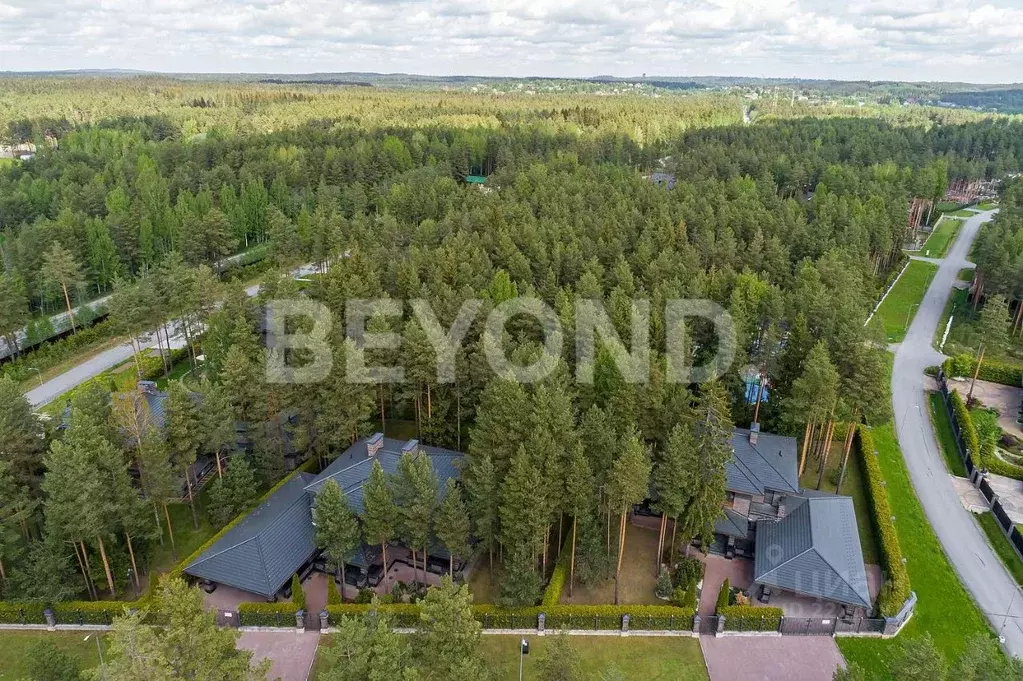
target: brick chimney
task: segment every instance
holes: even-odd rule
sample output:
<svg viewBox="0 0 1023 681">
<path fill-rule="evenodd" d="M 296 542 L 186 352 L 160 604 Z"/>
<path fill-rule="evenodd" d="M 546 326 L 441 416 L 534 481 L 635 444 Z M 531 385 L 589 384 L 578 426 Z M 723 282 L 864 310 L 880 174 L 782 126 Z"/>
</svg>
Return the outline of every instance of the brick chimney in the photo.
<svg viewBox="0 0 1023 681">
<path fill-rule="evenodd" d="M 758 441 L 758 438 L 760 430 L 760 424 L 757 422 L 753 422 L 750 427 L 749 431 L 749 443 L 752 445 L 756 445 Z"/>
<path fill-rule="evenodd" d="M 370 457 L 374 456 L 379 453 L 382 447 L 384 437 L 382 433 L 378 432 L 372 435 L 367 441 L 367 452 Z"/>
<path fill-rule="evenodd" d="M 416 439 L 409 439 L 402 448 L 402 454 L 406 453 L 419 454 L 419 441 Z"/>
</svg>

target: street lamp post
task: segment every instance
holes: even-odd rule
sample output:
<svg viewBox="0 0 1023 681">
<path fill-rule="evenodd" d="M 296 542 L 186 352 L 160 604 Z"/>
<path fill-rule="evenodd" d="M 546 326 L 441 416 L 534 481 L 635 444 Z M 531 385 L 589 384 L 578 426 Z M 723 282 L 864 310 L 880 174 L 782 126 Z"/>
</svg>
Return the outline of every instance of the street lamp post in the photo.
<svg viewBox="0 0 1023 681">
<path fill-rule="evenodd" d="M 99 639 L 101 634 L 96 634 L 95 638 L 91 633 L 84 638 L 84 641 L 88 641 L 90 638 L 94 638 L 96 645 L 103 677 L 104 681 L 107 679 L 107 674 L 105 664 Z"/>
<path fill-rule="evenodd" d="M 522 681 L 523 675 L 523 660 L 524 656 L 529 654 L 529 643 L 527 639 L 523 638 L 520 641 L 520 653 L 519 676 L 518 674 L 519 681 Z"/>
</svg>

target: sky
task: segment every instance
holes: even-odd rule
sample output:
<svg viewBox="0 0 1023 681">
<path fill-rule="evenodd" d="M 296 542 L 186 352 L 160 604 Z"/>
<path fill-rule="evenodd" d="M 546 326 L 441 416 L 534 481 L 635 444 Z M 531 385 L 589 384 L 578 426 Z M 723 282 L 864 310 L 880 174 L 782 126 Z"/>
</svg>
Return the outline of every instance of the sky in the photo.
<svg viewBox="0 0 1023 681">
<path fill-rule="evenodd" d="M 599 75 L 800 77 L 840 79 L 962 81 L 982 83 L 1023 81 L 1023 0 L 680 0 L 664 2 L 641 0 L 0 0 L 0 71 L 114 68 L 177 72 L 297 73 L 359 71 L 457 75 L 581 77 Z"/>
</svg>

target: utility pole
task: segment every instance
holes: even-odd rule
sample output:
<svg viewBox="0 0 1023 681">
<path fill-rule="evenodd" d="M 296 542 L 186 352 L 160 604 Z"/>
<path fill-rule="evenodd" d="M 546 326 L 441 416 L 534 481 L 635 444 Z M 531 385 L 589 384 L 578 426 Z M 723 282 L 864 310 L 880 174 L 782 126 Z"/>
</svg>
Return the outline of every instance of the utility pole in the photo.
<svg viewBox="0 0 1023 681">
<path fill-rule="evenodd" d="M 522 681 L 523 677 L 523 662 L 524 656 L 529 654 L 529 643 L 527 639 L 523 638 L 520 641 L 520 656 L 519 673 L 518 677 L 519 681 Z"/>
</svg>

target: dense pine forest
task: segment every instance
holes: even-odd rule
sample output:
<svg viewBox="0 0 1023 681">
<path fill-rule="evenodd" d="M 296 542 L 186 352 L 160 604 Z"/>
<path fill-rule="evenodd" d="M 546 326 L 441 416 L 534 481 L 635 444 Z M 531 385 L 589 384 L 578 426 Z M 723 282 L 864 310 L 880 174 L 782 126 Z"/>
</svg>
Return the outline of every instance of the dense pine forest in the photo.
<svg viewBox="0 0 1023 681">
<path fill-rule="evenodd" d="M 998 178 L 1023 166 L 1023 122 L 917 107 L 852 109 L 784 103 L 744 125 L 740 98 L 720 93 L 653 97 L 481 96 L 468 93 L 149 81 L 14 80 L 0 90 L 0 117 L 8 144 L 34 143 L 34 156 L 0 165 L 1 335 L 12 343 L 33 312 L 54 312 L 111 292 L 109 329 L 135 339 L 173 319 L 184 319 L 188 363 L 199 367 L 182 381 L 171 381 L 165 429 L 153 428 L 137 400 L 109 396 L 108 385 L 77 392 L 63 426 L 37 419 L 11 379 L 0 380 L 0 594 L 10 600 L 44 600 L 130 590 L 130 577 L 164 551 L 169 500 L 195 500 L 177 482 L 199 455 L 219 455 L 236 446 L 230 423 L 248 423 L 247 476 L 227 473 L 211 492 L 216 526 L 247 506 L 244 497 L 279 480 L 298 452 L 327 462 L 359 437 L 400 422 L 425 443 L 466 451 L 462 479 L 474 540 L 503 559 L 502 597 L 511 604 L 535 604 L 565 517 L 578 519 L 578 578 L 596 581 L 621 569 L 622 547 L 608 529 L 654 486 L 665 514 L 679 520 L 679 546 L 709 534 L 723 496 L 723 469 L 732 424 L 749 425 L 755 406 L 744 399 L 742 368 L 769 378 L 773 392 L 758 416 L 768 430 L 801 436 L 819 458 L 837 425 L 888 418 L 883 337 L 864 321 L 881 291 L 902 266 L 910 199 L 941 199 L 950 179 Z M 652 380 L 636 386 L 623 380 L 605 347 L 599 350 L 593 385 L 574 382 L 575 347 L 567 343 L 560 367 L 542 382 L 526 386 L 493 374 L 483 359 L 480 322 L 474 325 L 456 359 L 456 382 L 438 383 L 432 347 L 411 312 L 370 320 L 375 329 L 401 331 L 405 342 L 397 351 L 363 350 L 334 332 L 335 358 L 363 352 L 371 364 L 404 364 L 405 383 L 372 385 L 348 383 L 342 367 L 316 385 L 268 385 L 260 336 L 264 300 L 302 295 L 326 303 L 342 321 L 347 300 L 359 298 L 427 299 L 446 328 L 467 298 L 493 306 L 518 295 L 541 298 L 571 330 L 576 299 L 602 300 L 620 336 L 628 341 L 634 299 L 651 300 Z M 706 297 L 727 309 L 738 323 L 739 353 L 732 370 L 712 384 L 686 385 L 666 381 L 664 300 Z M 269 266 L 256 300 L 214 277 L 226 257 L 263 248 Z M 538 328 L 513 322 L 504 340 L 508 354 L 526 364 L 539 350 Z M 688 329 L 697 361 L 717 345 L 710 328 Z M 298 283 L 286 273 L 308 262 L 317 272 Z M 671 173 L 677 181 L 671 189 L 648 179 L 650 172 Z M 1013 279 L 982 263 L 992 282 Z M 464 180 L 485 175 L 485 190 Z"/>
</svg>

